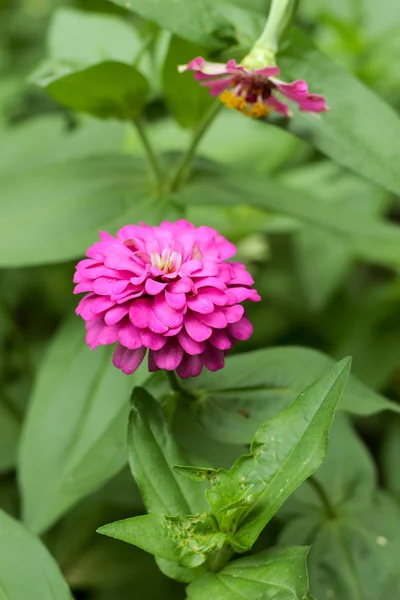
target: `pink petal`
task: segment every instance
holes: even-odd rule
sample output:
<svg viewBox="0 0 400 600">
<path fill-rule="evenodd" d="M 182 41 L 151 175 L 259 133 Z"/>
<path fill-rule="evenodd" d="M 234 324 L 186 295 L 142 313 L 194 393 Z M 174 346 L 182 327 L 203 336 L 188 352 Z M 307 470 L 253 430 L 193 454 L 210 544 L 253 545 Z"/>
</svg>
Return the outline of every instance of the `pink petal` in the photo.
<svg viewBox="0 0 400 600">
<path fill-rule="evenodd" d="M 301 111 L 316 112 L 324 112 L 329 110 L 326 104 L 325 96 L 315 94 L 311 94 L 304 100 L 298 102 L 299 107 Z"/>
<path fill-rule="evenodd" d="M 164 336 L 153 332 L 149 330 L 140 330 L 139 334 L 142 345 L 152 350 L 160 350 L 167 342 L 167 338 Z"/>
<path fill-rule="evenodd" d="M 199 292 L 199 296 L 203 297 L 207 297 L 214 304 L 218 306 L 225 306 L 228 300 L 227 296 L 225 292 L 211 287 L 205 287 Z"/>
<path fill-rule="evenodd" d="M 211 313 L 214 309 L 213 303 L 209 297 L 205 294 L 194 297 L 188 296 L 187 301 L 188 308 L 194 311 L 199 313 L 206 314 Z"/>
<path fill-rule="evenodd" d="M 129 313 L 129 305 L 117 305 L 107 311 L 104 317 L 105 323 L 109 325 L 113 325 L 118 322 Z"/>
<path fill-rule="evenodd" d="M 156 366 L 154 355 L 154 351 L 152 351 L 150 350 L 148 354 L 148 368 L 149 372 L 156 372 L 158 369 L 157 364 Z"/>
<path fill-rule="evenodd" d="M 305 80 L 298 80 L 288 84 L 286 83 L 278 83 L 276 86 L 278 91 L 290 99 L 297 102 L 307 98 L 308 94 L 308 86 Z"/>
<path fill-rule="evenodd" d="M 148 317 L 152 310 L 152 306 L 150 300 L 147 298 L 140 298 L 133 301 L 130 307 L 129 312 L 129 316 L 132 324 L 139 328 L 146 328 L 148 325 Z"/>
<path fill-rule="evenodd" d="M 229 288 L 229 292 L 233 292 L 235 297 L 236 297 L 236 303 L 239 303 L 246 300 L 251 298 L 256 292 L 254 289 L 245 287 L 231 287 L 233 288 Z"/>
<path fill-rule="evenodd" d="M 98 337 L 104 326 L 104 323 L 102 319 L 96 319 L 98 320 L 86 323 L 86 330 L 87 332 L 85 338 L 86 344 L 90 346 L 91 351 L 100 345 L 100 341 L 98 341 Z"/>
<path fill-rule="evenodd" d="M 192 280 L 188 277 L 184 277 L 179 280 L 169 283 L 167 288 L 168 292 L 175 293 L 187 293 L 191 291 L 193 287 L 193 285 Z"/>
<path fill-rule="evenodd" d="M 135 327 L 128 321 L 119 327 L 119 333 L 118 338 L 122 345 L 132 350 L 136 349 L 142 346 L 142 342 L 140 338 L 140 330 Z"/>
<path fill-rule="evenodd" d="M 161 349 L 154 352 L 154 359 L 156 364 L 159 369 L 164 369 L 169 371 L 173 371 L 178 367 L 181 362 L 183 355 L 183 350 L 181 346 L 175 338 L 168 341 L 166 345 Z"/>
<path fill-rule="evenodd" d="M 159 318 L 158 318 L 155 313 L 153 309 L 148 314 L 148 328 L 152 331 L 159 334 L 165 334 L 169 330 L 168 326 L 161 322 Z"/>
<path fill-rule="evenodd" d="M 154 311 L 159 320 L 165 325 L 170 328 L 179 327 L 183 322 L 183 316 L 182 312 L 179 312 L 170 307 L 166 301 L 165 297 L 161 294 L 154 297 Z"/>
<path fill-rule="evenodd" d="M 221 350 L 229 350 L 231 347 L 231 342 L 227 334 L 222 330 L 215 330 L 212 335 L 209 339 L 209 343 L 210 342 L 217 348 Z"/>
<path fill-rule="evenodd" d="M 222 79 L 210 79 L 202 81 L 200 85 L 204 86 L 209 88 L 211 96 L 215 97 L 219 95 L 228 88 L 231 84 L 233 80 L 233 76 L 229 76 Z"/>
<path fill-rule="evenodd" d="M 146 348 L 139 348 L 135 350 L 130 350 L 119 344 L 116 349 L 113 355 L 113 362 L 114 366 L 122 370 L 126 374 L 132 374 L 140 365 L 144 357 L 146 352 Z"/>
<path fill-rule="evenodd" d="M 233 306 L 228 307 L 224 307 L 224 313 L 228 323 L 235 323 L 239 321 L 242 317 L 244 313 L 244 307 L 238 304 Z"/>
<path fill-rule="evenodd" d="M 244 316 L 239 322 L 233 323 L 228 326 L 228 330 L 231 335 L 235 338 L 241 340 L 247 340 L 251 335 L 253 331 L 253 327 L 249 320 Z"/>
<path fill-rule="evenodd" d="M 186 294 L 184 293 L 170 293 L 170 292 L 166 290 L 165 293 L 165 297 L 166 301 L 170 307 L 176 310 L 181 310 L 185 307 L 186 303 Z"/>
<path fill-rule="evenodd" d="M 90 305 L 90 309 L 92 312 L 97 314 L 102 312 L 110 308 L 115 305 L 115 302 L 109 299 L 99 296 L 93 300 Z"/>
<path fill-rule="evenodd" d="M 265 68 L 254 71 L 255 74 L 260 75 L 267 77 L 279 76 L 280 72 L 280 71 L 279 67 L 275 66 L 276 67 L 265 67 Z"/>
<path fill-rule="evenodd" d="M 184 379 L 190 377 L 196 377 L 201 373 L 203 365 L 200 356 L 196 356 L 184 355 L 183 359 L 182 359 L 181 363 L 177 369 L 177 373 L 180 377 Z"/>
<path fill-rule="evenodd" d="M 145 285 L 145 289 L 148 294 L 153 295 L 160 294 L 158 293 L 162 292 L 167 285 L 166 283 L 159 282 L 152 279 L 147 279 Z"/>
<path fill-rule="evenodd" d="M 212 314 L 203 315 L 202 320 L 204 324 L 210 327 L 220 329 L 226 328 L 228 322 L 224 312 L 221 309 L 215 308 Z"/>
<path fill-rule="evenodd" d="M 198 280 L 196 278 L 196 283 L 195 285 L 197 290 L 198 290 L 204 287 L 213 287 L 223 291 L 227 288 L 226 284 L 216 277 L 205 277 L 205 278 Z"/>
<path fill-rule="evenodd" d="M 292 115 L 287 105 L 279 100 L 273 95 L 275 94 L 271 94 L 267 100 L 266 102 L 267 106 L 288 118 Z"/>
<path fill-rule="evenodd" d="M 204 366 L 211 371 L 218 371 L 224 367 L 224 355 L 223 351 L 219 350 L 210 344 L 207 344 L 205 351 L 201 356 L 202 360 Z"/>
<path fill-rule="evenodd" d="M 205 325 L 202 319 L 200 320 L 192 313 L 189 310 L 185 318 L 184 325 L 186 330 L 189 335 L 193 340 L 198 342 L 202 342 L 206 340 L 211 336 L 212 332 L 211 327 Z"/>
<path fill-rule="evenodd" d="M 204 342 L 198 342 L 191 338 L 183 328 L 178 335 L 178 339 L 182 347 L 186 353 L 190 355 L 194 355 L 201 354 L 204 350 L 205 346 Z"/>
<path fill-rule="evenodd" d="M 92 292 L 93 290 L 93 282 L 89 280 L 85 280 L 75 286 L 74 291 L 73 293 L 76 294 L 84 292 Z"/>
</svg>

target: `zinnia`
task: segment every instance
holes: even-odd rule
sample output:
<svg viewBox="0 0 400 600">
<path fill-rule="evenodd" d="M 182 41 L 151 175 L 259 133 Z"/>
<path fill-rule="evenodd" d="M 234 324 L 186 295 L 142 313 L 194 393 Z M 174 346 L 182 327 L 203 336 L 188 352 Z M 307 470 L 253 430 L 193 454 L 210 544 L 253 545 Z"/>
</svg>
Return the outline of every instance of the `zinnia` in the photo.
<svg viewBox="0 0 400 600">
<path fill-rule="evenodd" d="M 268 66 L 258 69 L 252 69 L 236 64 L 235 60 L 229 60 L 226 64 L 208 62 L 201 57 L 197 57 L 186 65 L 179 66 L 179 72 L 194 71 L 196 79 L 200 81 L 202 85 L 208 87 L 212 96 L 219 96 L 222 103 L 229 108 L 238 110 L 248 116 L 257 118 L 266 117 L 272 111 L 276 111 L 287 117 L 293 116 L 287 104 L 277 97 L 276 92 L 296 103 L 301 111 L 318 113 L 328 110 L 324 96 L 309 93 L 307 82 L 303 80 L 298 80 L 288 84 L 276 77 L 280 74 L 280 69 L 276 66 Z"/>
<path fill-rule="evenodd" d="M 88 292 L 80 302 L 76 311 L 86 322 L 86 341 L 92 350 L 99 345 L 118 343 L 113 356 L 113 364 L 127 374 L 131 374 L 138 368 L 149 348 L 148 362 L 150 372 L 160 369 L 175 370 L 181 378 L 199 375 L 203 366 L 214 372 L 224 366 L 224 356 L 237 340 L 247 340 L 253 331 L 241 303 L 245 300 L 258 301 L 260 297 L 252 286 L 254 282 L 243 264 L 225 261 L 235 254 L 236 248 L 215 230 L 204 225 L 198 228 L 186 221 L 180 220 L 175 223 L 163 222 L 159 227 L 128 225 L 119 230 L 116 237 L 104 232 L 100 233 L 101 240 L 87 250 L 87 258 L 77 264 L 74 280 L 76 284 L 75 293 Z"/>
</svg>

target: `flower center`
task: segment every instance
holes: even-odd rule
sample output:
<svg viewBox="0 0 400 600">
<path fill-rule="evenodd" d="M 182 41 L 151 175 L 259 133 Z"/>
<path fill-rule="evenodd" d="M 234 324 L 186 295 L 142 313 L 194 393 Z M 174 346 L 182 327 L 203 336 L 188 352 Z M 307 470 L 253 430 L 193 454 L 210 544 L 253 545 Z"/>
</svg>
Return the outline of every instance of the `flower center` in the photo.
<svg viewBox="0 0 400 600">
<path fill-rule="evenodd" d="M 225 90 L 219 97 L 222 103 L 229 108 L 237 110 L 250 117 L 257 118 L 267 117 L 272 109 L 265 104 L 270 95 L 273 86 L 267 78 L 259 76 L 236 76 L 233 80 L 229 89 Z"/>
<path fill-rule="evenodd" d="M 165 248 L 162 252 L 161 257 L 158 252 L 154 251 L 150 253 L 151 264 L 156 267 L 162 271 L 166 274 L 174 273 L 178 270 L 182 262 L 182 256 L 178 253 L 169 248 Z"/>
</svg>

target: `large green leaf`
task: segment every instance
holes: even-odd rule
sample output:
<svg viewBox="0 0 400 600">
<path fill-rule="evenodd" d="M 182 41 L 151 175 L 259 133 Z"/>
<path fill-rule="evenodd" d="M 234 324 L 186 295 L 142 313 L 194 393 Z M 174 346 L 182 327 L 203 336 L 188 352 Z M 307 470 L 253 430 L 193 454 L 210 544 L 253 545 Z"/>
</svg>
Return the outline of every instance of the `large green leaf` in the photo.
<svg viewBox="0 0 400 600">
<path fill-rule="evenodd" d="M 37 70 L 33 75 L 33 80 L 46 78 L 48 82 L 54 78 L 58 78 L 108 60 L 132 64 L 140 51 L 142 46 L 140 39 L 133 28 L 125 21 L 113 15 L 99 14 L 63 7 L 56 11 L 49 27 L 47 39 L 47 60 Z"/>
<path fill-rule="evenodd" d="M 191 182 L 174 195 L 183 205 L 219 205 L 232 206 L 245 204 L 288 215 L 308 224 L 333 233 L 347 243 L 354 256 L 380 264 L 398 269 L 400 265 L 400 228 L 369 215 L 360 215 L 357 211 L 346 208 L 338 211 L 336 207 L 323 201 L 315 194 L 302 192 L 298 190 L 294 193 L 292 189 L 271 178 L 267 178 L 248 173 L 219 168 L 214 165 L 204 168 L 195 175 Z"/>
<path fill-rule="evenodd" d="M 172 36 L 170 42 L 168 51 L 163 68 L 163 88 L 166 101 L 174 116 L 178 123 L 184 127 L 190 127 L 195 126 L 214 101 L 208 94 L 204 94 L 204 91 L 194 79 L 192 73 L 180 74 L 176 66 L 187 63 L 195 57 L 203 54 L 201 47 L 192 44 L 176 36 Z"/>
<path fill-rule="evenodd" d="M 0 395 L 0 472 L 14 467 L 16 459 L 20 430 L 20 423 L 16 416 L 2 400 Z"/>
<path fill-rule="evenodd" d="M 311 592 L 318 598 L 339 598 L 343 600 L 382 600 L 399 597 L 400 581 L 398 563 L 400 548 L 400 508 L 389 495 L 375 493 L 374 470 L 372 458 L 342 415 L 340 421 L 334 423 L 326 460 L 314 476 L 318 486 L 305 482 L 295 493 L 281 511 L 281 517 L 289 520 L 284 528 L 280 539 L 282 543 L 300 543 L 313 544 L 308 561 L 309 567 Z"/>
<path fill-rule="evenodd" d="M 151 395 L 141 388 L 136 388 L 133 393 L 128 435 L 129 463 L 134 477 L 140 489 L 146 508 L 149 512 L 173 515 L 178 514 L 182 516 L 204 512 L 207 507 L 201 488 L 196 484 L 175 474 L 172 467 L 177 464 L 190 464 L 190 460 L 176 443 L 170 430 L 162 411 L 161 406 Z"/>
<path fill-rule="evenodd" d="M 252 556 L 233 561 L 217 573 L 208 573 L 189 585 L 187 589 L 187 600 L 242 600 L 246 597 L 250 599 L 257 598 L 261 600 L 308 600 L 308 582 L 306 560 L 309 548 L 303 547 L 288 547 L 286 548 L 274 548 Z"/>
<path fill-rule="evenodd" d="M 39 539 L 6 513 L 0 509 L 0 596 L 2 600 L 25 600 L 32 598 L 43 600 L 72 600 L 72 596 L 58 566 Z"/>
<path fill-rule="evenodd" d="M 251 444 L 251 454 L 241 457 L 230 471 L 242 486 L 252 486 L 252 494 L 260 494 L 260 498 L 241 524 L 235 537 L 235 541 L 247 548 L 251 548 L 262 530 L 289 496 L 321 463 L 325 455 L 330 427 L 336 407 L 348 377 L 351 363 L 351 359 L 343 359 L 302 392 L 291 406 L 280 414 L 265 422 L 257 432 Z"/>
<path fill-rule="evenodd" d="M 50 95 L 61 104 L 71 109 L 91 114 L 100 118 L 116 118 L 129 121 L 136 119 L 140 114 L 146 102 L 149 91 L 149 86 L 144 76 L 133 66 L 118 62 L 106 61 L 58 78 L 54 78 L 48 83 L 43 84 Z M 39 86 L 42 81 L 38 81 Z"/>
<path fill-rule="evenodd" d="M 44 530 L 80 499 L 99 487 L 125 464 L 127 451 L 125 434 L 129 408 L 128 398 L 133 385 L 142 383 L 148 375 L 145 365 L 130 377 L 124 375 L 111 364 L 111 348 L 101 347 L 92 352 L 84 344 L 84 325 L 77 317 L 74 321 L 67 321 L 55 337 L 45 357 L 31 398 L 22 436 L 19 463 L 19 470 L 23 501 L 24 520 L 32 530 L 40 532 Z"/>
<path fill-rule="evenodd" d="M 400 499 L 400 471 L 399 467 L 400 445 L 400 419 L 397 419 L 391 422 L 390 426 L 386 429 L 383 444 L 383 466 L 386 486 Z"/>
<path fill-rule="evenodd" d="M 159 222 L 163 204 L 152 202 L 152 185 L 147 175 L 146 163 L 141 159 L 119 155 L 90 157 L 41 166 L 24 172 L 23 177 L 17 177 L 13 174 L 3 178 L 0 184 L 0 191 L 2 198 L 2 215 L 0 227 L 0 265 L 9 267 L 62 261 L 83 255 L 86 247 L 96 241 L 99 230 L 105 229 L 111 232 L 127 223 L 142 220 L 151 224 Z"/>
<path fill-rule="evenodd" d="M 132 405 L 129 422 L 128 438 L 129 463 L 133 475 L 139 487 L 145 505 L 148 512 L 184 516 L 190 514 L 203 513 L 207 508 L 204 494 L 199 485 L 187 479 L 183 479 L 172 470 L 174 464 L 190 464 L 190 460 L 175 441 L 163 413 L 161 406 L 151 395 L 141 388 L 135 388 L 132 397 Z M 195 571 L 179 567 L 175 564 L 159 558 L 158 563 L 162 571 L 167 575 L 180 581 L 192 581 L 195 576 Z"/>
<path fill-rule="evenodd" d="M 204 515 L 182 517 L 178 516 L 169 516 L 157 514 L 150 514 L 119 521 L 105 525 L 98 529 L 99 533 L 121 540 L 139 547 L 148 552 L 153 554 L 158 558 L 177 563 L 181 567 L 195 568 L 204 564 L 211 552 L 219 551 L 229 536 L 220 532 L 215 518 L 210 515 Z"/>
<path fill-rule="evenodd" d="M 400 194 L 400 119 L 391 107 L 344 69 L 331 61 L 316 49 L 309 37 L 297 30 L 291 33 L 290 43 L 278 60 L 286 79 L 305 79 L 313 92 L 324 94 L 331 109 L 319 119 L 313 115 L 297 112 L 287 125 L 290 131 L 307 140 L 325 154 L 339 164 L 349 168 L 395 193 Z"/>
<path fill-rule="evenodd" d="M 197 378 L 185 380 L 182 385 L 198 397 L 189 407 L 208 434 L 222 441 L 234 443 L 250 443 L 255 430 L 267 419 L 291 405 L 297 396 L 307 384 L 321 375 L 334 361 L 319 351 L 306 348 L 288 346 L 253 351 L 228 357 L 224 369 L 216 373 L 205 371 Z M 400 411 L 400 406 L 388 400 L 365 386 L 351 375 L 338 408 L 360 415 L 368 415 L 384 410 Z"/>
<path fill-rule="evenodd" d="M 294 234 L 295 257 L 304 293 L 309 305 L 313 309 L 320 309 L 341 284 L 354 262 L 351 246 L 347 241 L 333 233 L 311 226 L 303 225 Z M 386 206 L 388 193 L 368 181 L 338 167 L 333 162 L 321 161 L 312 164 L 284 171 L 280 178 L 283 183 L 290 186 L 297 194 L 298 190 L 316 195 L 326 204 L 335 206 L 338 211 L 350 210 L 362 215 L 378 216 Z"/>
<path fill-rule="evenodd" d="M 189 3 L 185 0 L 142 0 L 110 0 L 116 4 L 131 11 L 147 19 L 152 21 L 189 41 L 212 50 L 220 49 L 224 44 L 224 39 L 227 35 L 233 38 L 234 31 L 223 11 L 213 0 L 194 0 Z"/>
</svg>

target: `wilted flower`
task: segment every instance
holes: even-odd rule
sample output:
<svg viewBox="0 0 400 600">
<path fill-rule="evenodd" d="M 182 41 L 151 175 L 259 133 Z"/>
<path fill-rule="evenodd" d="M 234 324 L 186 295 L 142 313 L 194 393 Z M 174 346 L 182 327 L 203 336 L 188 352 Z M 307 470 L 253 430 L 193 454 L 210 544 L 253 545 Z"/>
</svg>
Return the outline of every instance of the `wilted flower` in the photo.
<svg viewBox="0 0 400 600">
<path fill-rule="evenodd" d="M 248 340 L 253 330 L 241 304 L 245 300 L 257 301 L 261 299 L 253 287 L 253 279 L 241 263 L 225 261 L 235 254 L 236 248 L 215 230 L 205 226 L 197 227 L 182 219 L 175 223 L 163 222 L 159 227 L 128 225 L 119 230 L 116 238 L 104 232 L 100 233 L 101 240 L 87 250 L 87 258 L 78 263 L 74 277 L 75 293 L 89 292 L 80 302 L 76 311 L 86 322 L 86 342 L 93 349 L 100 345 L 118 343 L 113 358 L 113 364 L 127 374 L 133 373 L 140 365 L 148 348 L 149 371 L 158 369 L 175 370 L 181 378 L 198 375 L 204 366 L 213 372 L 224 367 L 224 354 L 239 340 Z"/>
<path fill-rule="evenodd" d="M 214 63 L 205 61 L 201 56 L 187 64 L 179 67 L 180 73 L 189 70 L 195 72 L 195 79 L 199 80 L 201 85 L 208 87 L 212 96 L 219 96 L 222 103 L 229 108 L 238 110 L 248 116 L 257 118 L 266 117 L 272 111 L 276 111 L 287 117 L 292 116 L 287 104 L 277 97 L 276 92 L 296 103 L 301 111 L 318 113 L 328 110 L 324 96 L 309 93 L 306 81 L 300 80 L 287 84 L 276 77 L 280 74 L 280 69 L 276 66 L 267 66 L 257 69 L 253 69 L 237 64 L 233 59 L 225 63 Z"/>
</svg>

